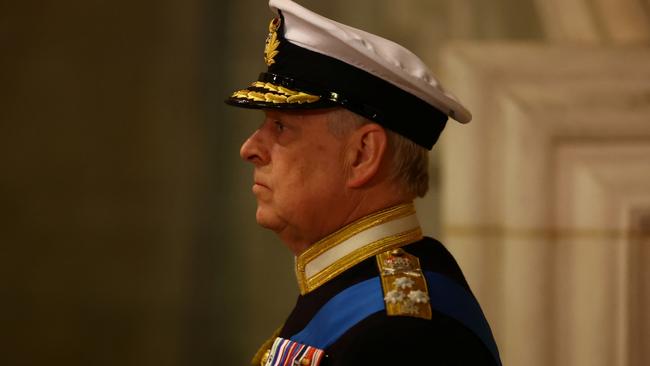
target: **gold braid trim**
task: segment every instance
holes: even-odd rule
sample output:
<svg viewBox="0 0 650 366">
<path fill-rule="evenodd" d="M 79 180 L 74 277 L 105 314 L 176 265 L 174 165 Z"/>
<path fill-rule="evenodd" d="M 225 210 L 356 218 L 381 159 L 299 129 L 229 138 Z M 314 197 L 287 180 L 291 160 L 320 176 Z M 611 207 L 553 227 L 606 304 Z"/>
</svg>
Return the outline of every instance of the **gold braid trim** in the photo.
<svg viewBox="0 0 650 366">
<path fill-rule="evenodd" d="M 260 347 L 254 356 L 251 361 L 251 366 L 264 366 L 269 356 L 270 350 L 275 340 L 279 335 L 281 331 L 282 326 L 275 330 L 271 337 L 264 342 Z"/>
<path fill-rule="evenodd" d="M 265 83 L 260 81 L 256 81 L 251 84 L 251 86 L 258 88 L 263 88 L 274 92 L 278 92 L 278 87 L 273 84 L 269 83 Z"/>
<path fill-rule="evenodd" d="M 278 104 L 284 103 L 295 104 L 312 103 L 321 100 L 319 96 L 308 94 L 272 84 L 258 81 L 252 83 L 252 87 L 268 90 L 271 93 L 265 93 L 247 90 L 246 89 L 237 91 L 232 94 L 232 98 L 243 99 L 247 99 L 260 102 L 268 102 Z"/>
<path fill-rule="evenodd" d="M 269 101 L 269 100 L 274 103 L 283 103 L 287 102 L 287 96 L 274 94 L 270 93 L 267 93 L 264 95 L 266 100 Z"/>
<path fill-rule="evenodd" d="M 282 94 L 287 96 L 304 95 L 312 96 L 313 97 L 317 97 L 317 96 L 297 91 L 281 86 L 269 83 L 265 83 L 260 81 L 256 81 L 250 85 L 257 88 L 262 88 L 273 92 Z"/>
<path fill-rule="evenodd" d="M 307 95 L 309 94 L 303 93 L 301 93 L 281 86 L 278 86 L 278 91 L 284 94 L 289 95 L 296 95 L 303 94 Z"/>
<path fill-rule="evenodd" d="M 287 102 L 290 103 L 296 103 L 300 104 L 307 103 L 312 103 L 317 101 L 321 98 L 320 97 L 307 94 L 303 93 L 299 93 L 298 95 L 295 95 L 287 98 Z"/>
</svg>

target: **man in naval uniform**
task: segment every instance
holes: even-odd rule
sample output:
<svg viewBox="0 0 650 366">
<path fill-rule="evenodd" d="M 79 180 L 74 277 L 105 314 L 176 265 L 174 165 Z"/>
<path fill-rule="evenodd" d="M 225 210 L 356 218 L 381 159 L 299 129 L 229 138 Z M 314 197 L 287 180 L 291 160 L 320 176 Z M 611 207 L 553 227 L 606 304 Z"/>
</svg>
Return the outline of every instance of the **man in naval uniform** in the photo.
<svg viewBox="0 0 650 366">
<path fill-rule="evenodd" d="M 253 360 L 253 365 L 500 365 L 497 348 L 488 325 L 455 260 L 440 242 L 422 235 L 412 201 L 428 189 L 427 156 L 450 117 L 465 124 L 472 116 L 450 93 L 445 91 L 419 58 L 401 46 L 380 37 L 327 19 L 289 0 L 270 0 L 269 6 L 277 16 L 271 20 L 263 57 L 269 69 L 247 88 L 234 92 L 226 102 L 234 106 L 263 110 L 265 120 L 241 147 L 241 157 L 254 165 L 253 191 L 258 203 L 256 219 L 261 226 L 273 230 L 295 255 L 295 270 L 301 295 L 283 326 L 264 344 Z"/>
</svg>

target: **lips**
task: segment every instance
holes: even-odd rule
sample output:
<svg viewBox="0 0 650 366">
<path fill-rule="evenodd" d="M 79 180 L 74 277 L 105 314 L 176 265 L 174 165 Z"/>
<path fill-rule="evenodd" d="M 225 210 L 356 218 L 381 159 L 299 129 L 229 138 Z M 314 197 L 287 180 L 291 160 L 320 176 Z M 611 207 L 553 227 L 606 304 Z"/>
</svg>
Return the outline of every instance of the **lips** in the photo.
<svg viewBox="0 0 650 366">
<path fill-rule="evenodd" d="M 268 183 L 267 185 L 266 181 L 258 171 L 256 170 L 253 175 L 253 177 L 254 185 L 258 185 L 267 188 L 269 188 Z"/>
<path fill-rule="evenodd" d="M 254 185 L 260 186 L 268 189 L 268 186 L 262 182 L 258 181 L 254 181 Z"/>
<path fill-rule="evenodd" d="M 254 175 L 254 183 L 252 187 L 252 189 L 253 193 L 258 194 L 263 192 L 264 191 L 270 190 L 269 187 L 265 181 L 265 180 L 256 175 Z"/>
<path fill-rule="evenodd" d="M 255 182 L 252 187 L 251 189 L 253 194 L 259 199 L 268 195 L 270 191 L 268 187 L 262 183 L 258 182 Z"/>
</svg>

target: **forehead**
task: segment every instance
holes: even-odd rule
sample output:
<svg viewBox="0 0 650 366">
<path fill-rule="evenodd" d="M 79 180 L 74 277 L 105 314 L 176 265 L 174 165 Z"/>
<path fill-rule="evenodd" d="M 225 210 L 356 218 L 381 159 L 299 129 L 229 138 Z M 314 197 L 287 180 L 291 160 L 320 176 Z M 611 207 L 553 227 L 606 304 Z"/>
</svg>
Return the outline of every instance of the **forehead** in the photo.
<svg viewBox="0 0 650 366">
<path fill-rule="evenodd" d="M 304 120 L 311 121 L 320 120 L 327 121 L 330 114 L 338 108 L 329 108 L 327 109 L 302 109 L 292 110 L 280 109 L 276 110 L 272 109 L 265 109 L 264 113 L 267 118 L 299 121 Z"/>
</svg>

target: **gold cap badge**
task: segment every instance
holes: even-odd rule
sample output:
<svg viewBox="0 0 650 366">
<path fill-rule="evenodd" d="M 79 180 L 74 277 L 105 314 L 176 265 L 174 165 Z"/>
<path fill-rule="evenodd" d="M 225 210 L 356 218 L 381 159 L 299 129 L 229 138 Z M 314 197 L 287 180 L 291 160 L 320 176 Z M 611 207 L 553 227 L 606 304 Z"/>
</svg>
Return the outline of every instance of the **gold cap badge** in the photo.
<svg viewBox="0 0 650 366">
<path fill-rule="evenodd" d="M 277 35 L 277 31 L 281 24 L 281 18 L 275 18 L 270 21 L 269 28 L 269 33 L 266 39 L 264 54 L 264 59 L 268 67 L 274 63 L 275 63 L 274 58 L 279 52 L 277 49 L 280 44 Z"/>
</svg>

